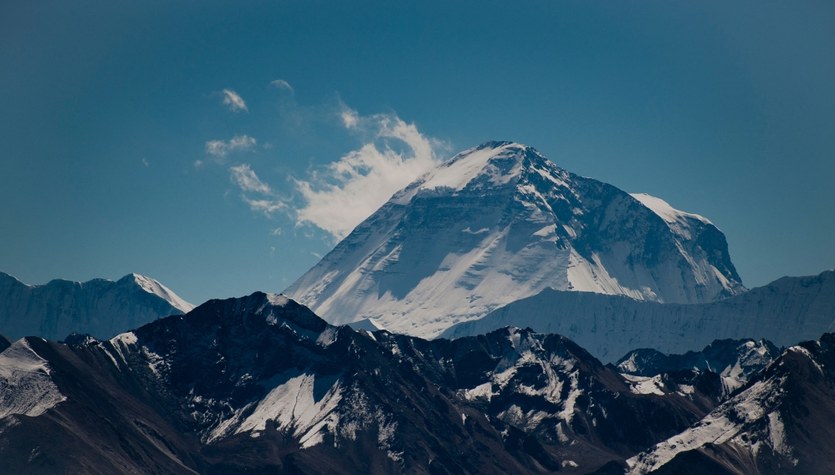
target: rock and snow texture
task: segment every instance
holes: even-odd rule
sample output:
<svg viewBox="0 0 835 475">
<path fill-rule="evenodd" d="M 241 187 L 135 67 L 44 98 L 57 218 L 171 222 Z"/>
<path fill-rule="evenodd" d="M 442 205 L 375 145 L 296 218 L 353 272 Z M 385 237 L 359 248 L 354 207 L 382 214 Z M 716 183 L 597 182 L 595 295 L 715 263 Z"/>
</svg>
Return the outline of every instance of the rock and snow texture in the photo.
<svg viewBox="0 0 835 475">
<path fill-rule="evenodd" d="M 667 355 L 653 349 L 640 349 L 632 351 L 620 359 L 615 365 L 620 372 L 637 377 L 654 377 L 663 373 L 691 370 L 700 371 L 710 371 L 718 374 L 721 379 L 723 394 L 729 394 L 743 385 L 753 376 L 765 368 L 780 355 L 780 350 L 769 341 L 761 339 L 729 340 L 731 339 L 715 341 L 700 351 L 691 351 L 684 354 Z"/>
<path fill-rule="evenodd" d="M 73 282 L 62 280 L 55 280 L 43 285 L 27 285 L 4 273 L 0 273 L 0 332 L 12 338 L 35 336 L 58 340 L 74 332 L 91 334 L 99 338 L 108 338 L 116 334 L 152 321 L 160 317 L 188 312 L 194 307 L 154 279 L 136 274 L 130 274 L 115 282 L 103 279 L 96 279 L 86 282 Z"/>
<path fill-rule="evenodd" d="M 107 473 L 554 473 L 619 473 L 618 468 L 635 472 L 689 473 L 686 468 L 710 463 L 708 473 L 833 473 L 835 447 L 820 441 L 835 440 L 835 334 L 792 347 L 719 405 L 719 376 L 709 371 L 660 377 L 622 375 L 564 336 L 538 334 L 528 329 L 506 328 L 476 337 L 427 340 L 381 331 L 372 332 L 328 325 L 308 309 L 282 296 L 257 293 L 242 298 L 209 301 L 187 314 L 167 317 L 104 341 L 77 335 L 62 344 L 31 337 L 17 341 L 0 354 L 0 458 L 8 473 L 43 473 L 58 465 L 63 471 Z"/>
<path fill-rule="evenodd" d="M 678 394 L 651 395 L 633 394 L 623 377 L 562 336 L 533 334 L 530 330 L 502 329 L 482 337 L 431 341 L 379 331 L 373 333 L 328 325 L 304 307 L 283 297 L 258 293 L 243 298 L 209 301 L 186 315 L 167 317 L 104 341 L 77 335 L 60 344 L 33 338 L 19 341 L 0 355 L 0 402 L 6 418 L 0 418 L 0 457 L 9 473 L 41 473 L 58 459 L 63 470 L 111 473 L 533 473 L 552 472 L 587 473 L 612 460 L 617 463 L 686 428 L 706 413 Z M 654 419 L 637 425 L 637 416 L 653 413 Z"/>
<path fill-rule="evenodd" d="M 687 430 L 664 441 L 644 452 L 628 459 L 628 473 L 634 475 L 650 473 L 691 473 L 693 467 L 701 467 L 703 473 L 829 474 L 835 472 L 835 451 L 831 443 L 835 434 L 835 385 L 833 381 L 835 365 L 835 334 L 825 334 L 820 340 L 807 342 L 789 348 L 767 368 L 761 372 L 740 391 Z"/>
<path fill-rule="evenodd" d="M 479 318 L 500 306 L 550 288 L 623 295 L 640 300 L 687 303 L 705 302 L 739 293 L 744 289 L 729 257 L 724 235 L 706 219 L 670 208 L 660 200 L 643 195 L 632 196 L 612 186 L 562 170 L 529 146 L 508 142 L 490 142 L 459 154 L 404 188 L 361 224 L 321 261 L 286 290 L 286 294 L 308 306 L 331 323 L 346 324 L 369 317 L 391 331 L 425 337 L 435 337 L 452 324 Z"/>
<path fill-rule="evenodd" d="M 635 348 L 650 348 L 665 353 L 682 353 L 701 348 L 718 339 L 764 338 L 782 347 L 819 337 L 823 333 L 835 330 L 835 271 L 827 271 L 815 276 L 782 278 L 772 283 L 720 301 L 701 304 L 663 304 L 637 301 L 619 296 L 611 296 L 582 292 L 566 292 L 547 289 L 536 295 L 510 304 L 493 312 L 482 319 L 457 325 L 447 330 L 442 336 L 448 338 L 482 334 L 506 326 L 529 327 L 539 332 L 561 334 L 575 341 L 601 360 L 613 362 Z"/>
<path fill-rule="evenodd" d="M 39 416 L 48 410 L 66 399 L 51 380 L 49 367 L 45 360 L 34 351 L 26 339 L 22 339 L 15 342 L 0 353 L 0 419 L 13 415 Z"/>
</svg>

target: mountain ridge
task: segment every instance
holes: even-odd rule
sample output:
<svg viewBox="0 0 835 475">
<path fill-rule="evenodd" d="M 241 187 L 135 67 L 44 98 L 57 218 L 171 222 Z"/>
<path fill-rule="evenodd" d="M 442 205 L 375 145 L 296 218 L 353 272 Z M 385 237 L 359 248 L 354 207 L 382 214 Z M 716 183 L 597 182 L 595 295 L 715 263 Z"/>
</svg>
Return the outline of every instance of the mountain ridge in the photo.
<svg viewBox="0 0 835 475">
<path fill-rule="evenodd" d="M 72 333 L 88 333 L 101 338 L 112 336 L 127 329 L 136 327 L 160 317 L 189 311 L 195 307 L 154 279 L 138 274 L 129 274 L 115 281 L 100 278 L 82 282 L 54 279 L 45 284 L 37 285 L 26 284 L 11 275 L 0 272 L 0 331 L 12 339 L 24 336 L 38 336 L 55 340 L 61 339 Z"/>
<path fill-rule="evenodd" d="M 817 275 L 777 279 L 772 283 L 720 301 L 701 304 L 663 304 L 637 301 L 623 297 L 577 292 L 564 292 L 547 289 L 534 296 L 514 302 L 495 311 L 481 319 L 452 326 L 441 337 L 450 338 L 478 334 L 507 326 L 530 327 L 539 332 L 563 334 L 577 342 L 603 361 L 615 361 L 628 351 L 638 348 L 650 348 L 666 353 L 681 353 L 702 347 L 717 339 L 764 338 L 779 346 L 789 346 L 798 341 L 805 341 L 835 329 L 835 271 L 825 271 Z"/>
<path fill-rule="evenodd" d="M 209 301 L 187 314 L 167 317 L 104 341 L 81 337 L 64 345 L 35 338 L 18 339 L 0 358 L 13 358 L 18 367 L 39 367 L 38 372 L 0 372 L 0 394 L 13 396 L 0 401 L 0 453 L 6 467 L 19 473 L 56 473 L 83 466 L 115 473 L 245 473 L 279 471 L 354 473 L 478 473 L 491 472 L 538 473 L 559 470 L 576 473 L 593 470 L 610 460 L 622 463 L 629 456 L 688 427 L 707 411 L 689 398 L 673 392 L 662 396 L 635 393 L 619 374 L 564 337 L 539 335 L 526 330 L 502 329 L 489 335 L 453 341 L 431 341 L 380 331 L 374 333 L 329 325 L 303 306 L 281 296 L 257 293 L 241 298 Z M 26 382 L 49 398 L 37 398 L 6 390 Z M 649 422 L 637 424 L 642 414 L 655 414 Z M 44 403 L 34 408 L 23 403 L 40 399 Z"/>
<path fill-rule="evenodd" d="M 483 335 L 452 340 L 425 340 L 404 335 L 331 326 L 302 305 L 283 296 L 258 292 L 244 297 L 207 302 L 185 315 L 171 315 L 105 341 L 78 337 L 61 344 L 27 336 L 0 353 L 0 454 L 8 471 L 41 474 L 75 472 L 211 474 L 277 473 L 608 473 L 680 473 L 693 464 L 714 468 L 716 473 L 831 473 L 835 453 L 803 431 L 809 426 L 830 435 L 835 419 L 832 401 L 835 361 L 835 334 L 824 334 L 819 340 L 792 346 L 723 401 L 719 376 L 710 371 L 673 374 L 650 381 L 619 373 L 564 336 L 539 334 L 527 329 L 505 328 Z"/>
</svg>

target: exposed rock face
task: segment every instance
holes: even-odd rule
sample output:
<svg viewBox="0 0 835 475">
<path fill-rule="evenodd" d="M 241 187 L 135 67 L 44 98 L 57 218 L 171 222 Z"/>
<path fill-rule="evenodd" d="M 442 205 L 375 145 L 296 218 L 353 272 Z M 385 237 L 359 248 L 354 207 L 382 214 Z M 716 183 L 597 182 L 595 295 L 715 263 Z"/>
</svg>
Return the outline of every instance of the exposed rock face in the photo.
<svg viewBox="0 0 835 475">
<path fill-rule="evenodd" d="M 308 473 L 535 473 L 555 471 L 586 473 L 610 462 L 622 466 L 630 456 L 687 428 L 713 407 L 700 406 L 699 394 L 640 394 L 622 376 L 564 337 L 539 335 L 526 330 L 503 329 L 481 337 L 428 341 L 381 331 L 374 333 L 330 326 L 304 307 L 284 297 L 257 293 L 244 298 L 208 302 L 185 316 L 172 316 L 104 341 L 78 336 L 61 345 L 36 338 L 21 339 L 0 355 L 18 363 L 4 367 L 29 368 L 29 373 L 1 372 L 0 452 L 5 468 L 16 473 L 106 472 L 111 473 L 262 473 L 280 471 Z M 50 395 L 33 409 L 12 388 L 32 381 L 29 392 Z"/>
<path fill-rule="evenodd" d="M 827 474 L 835 472 L 835 449 L 831 443 L 835 437 L 835 335 L 830 333 L 815 341 L 806 342 L 789 348 L 771 365 L 761 372 L 741 390 L 689 429 L 628 460 L 629 474 L 655 473 L 659 474 L 692 473 L 730 474 L 747 473 L 778 474 Z M 700 468 L 703 472 L 697 472 L 692 468 Z"/>
</svg>

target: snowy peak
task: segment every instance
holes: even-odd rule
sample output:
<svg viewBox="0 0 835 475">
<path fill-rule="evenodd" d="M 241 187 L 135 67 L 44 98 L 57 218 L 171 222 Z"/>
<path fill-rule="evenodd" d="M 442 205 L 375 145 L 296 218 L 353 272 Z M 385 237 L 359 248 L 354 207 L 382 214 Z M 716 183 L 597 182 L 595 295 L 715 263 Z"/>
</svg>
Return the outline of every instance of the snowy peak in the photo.
<svg viewBox="0 0 835 475">
<path fill-rule="evenodd" d="M 391 331 L 432 338 L 454 323 L 477 319 L 498 307 L 549 288 L 621 295 L 640 300 L 689 303 L 710 301 L 744 291 L 728 254 L 725 238 L 715 226 L 684 213 L 664 212 L 678 224 L 672 225 L 645 204 L 613 186 L 564 171 L 531 147 L 515 142 L 489 142 L 456 155 L 394 195 L 390 201 L 362 223 L 314 267 L 284 291 L 333 324 L 345 324 L 370 318 Z"/>
<path fill-rule="evenodd" d="M 120 283 L 132 283 L 139 286 L 143 290 L 148 293 L 157 296 L 161 298 L 183 313 L 187 313 L 192 310 L 195 306 L 181 298 L 171 290 L 163 285 L 157 280 L 139 274 L 133 273 L 125 276 L 118 281 Z"/>
<path fill-rule="evenodd" d="M 651 210 L 668 223 L 673 224 L 680 224 L 685 223 L 690 220 L 696 220 L 706 224 L 712 224 L 709 220 L 699 215 L 682 211 L 674 208 L 668 203 L 661 199 L 645 193 L 630 193 L 630 195 L 639 201 L 645 206 Z"/>
<path fill-rule="evenodd" d="M 530 147 L 517 143 L 504 141 L 506 142 L 488 142 L 458 154 L 417 180 L 415 184 L 406 189 L 415 187 L 420 190 L 448 189 L 452 191 L 460 191 L 468 187 L 473 188 L 479 187 L 486 188 L 504 185 L 518 177 L 522 169 L 524 159 L 532 155 L 540 156 L 537 152 Z"/>
<path fill-rule="evenodd" d="M 14 338 L 30 335 L 59 340 L 72 333 L 87 333 L 99 338 L 106 338 L 164 316 L 186 313 L 194 307 L 156 280 L 137 274 L 130 274 L 115 282 L 104 279 L 95 279 L 85 282 L 75 282 L 57 279 L 43 285 L 27 285 L 8 275 L 0 273 L 0 332 Z"/>
</svg>

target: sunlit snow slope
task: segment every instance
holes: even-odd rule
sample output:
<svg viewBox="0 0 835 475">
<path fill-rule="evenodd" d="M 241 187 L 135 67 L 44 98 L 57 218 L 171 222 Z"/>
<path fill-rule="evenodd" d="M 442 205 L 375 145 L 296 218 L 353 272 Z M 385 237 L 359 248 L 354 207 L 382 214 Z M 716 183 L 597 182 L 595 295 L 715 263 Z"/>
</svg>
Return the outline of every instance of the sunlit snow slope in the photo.
<svg viewBox="0 0 835 475">
<path fill-rule="evenodd" d="M 320 262 L 285 291 L 330 322 L 344 324 L 367 318 L 394 332 L 433 338 L 455 323 L 479 318 L 497 307 L 550 288 L 623 295 L 639 300 L 686 303 L 706 302 L 739 293 L 743 287 L 728 254 L 725 236 L 705 218 L 675 210 L 663 201 L 646 195 L 631 195 L 612 186 L 562 170 L 531 147 L 512 142 L 490 142 L 458 154 L 403 189 L 360 225 Z"/>
</svg>

